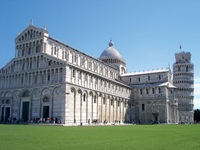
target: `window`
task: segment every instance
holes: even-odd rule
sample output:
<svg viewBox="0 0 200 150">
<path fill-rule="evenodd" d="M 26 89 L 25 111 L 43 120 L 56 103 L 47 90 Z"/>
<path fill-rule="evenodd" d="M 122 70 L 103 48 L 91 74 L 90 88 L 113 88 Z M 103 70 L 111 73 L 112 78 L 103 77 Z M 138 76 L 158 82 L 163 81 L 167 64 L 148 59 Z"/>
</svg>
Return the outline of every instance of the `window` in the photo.
<svg viewBox="0 0 200 150">
<path fill-rule="evenodd" d="M 75 70 L 72 70 L 72 77 L 75 77 Z"/>
<path fill-rule="evenodd" d="M 181 71 L 181 69 L 179 65 L 178 67 L 178 71 Z"/>
<path fill-rule="evenodd" d="M 96 96 L 94 96 L 94 103 L 96 103 Z"/>
<path fill-rule="evenodd" d="M 103 74 L 103 69 L 104 68 L 100 67 L 100 74 Z"/>
<path fill-rule="evenodd" d="M 39 47 L 38 42 L 36 48 L 36 53 L 40 52 L 39 51 Z"/>
<path fill-rule="evenodd" d="M 62 51 L 62 59 L 64 59 L 65 53 L 65 51 Z"/>
<path fill-rule="evenodd" d="M 93 66 L 95 73 L 97 69 L 97 67 L 96 63 L 93 63 Z"/>
<path fill-rule="evenodd" d="M 140 89 L 140 95 L 142 95 L 142 89 Z"/>
<path fill-rule="evenodd" d="M 22 70 L 24 70 L 25 66 L 25 62 L 23 62 L 22 66 Z"/>
<path fill-rule="evenodd" d="M 93 82 L 93 76 L 91 76 L 90 81 L 92 84 Z"/>
<path fill-rule="evenodd" d="M 103 99 L 103 104 L 105 104 L 105 96 Z"/>
<path fill-rule="evenodd" d="M 34 82 L 36 85 L 38 78 L 38 76 L 36 74 Z"/>
<path fill-rule="evenodd" d="M 119 108 L 120 105 L 120 101 L 117 101 L 117 105 Z"/>
<path fill-rule="evenodd" d="M 68 60 L 69 58 L 69 53 L 65 52 L 65 59 Z"/>
<path fill-rule="evenodd" d="M 161 88 L 159 88 L 159 93 L 161 93 Z"/>
<path fill-rule="evenodd" d="M 161 80 L 161 75 L 159 75 L 159 80 Z"/>
<path fill-rule="evenodd" d="M 85 74 L 85 81 L 89 80 L 88 79 L 87 74 Z"/>
<path fill-rule="evenodd" d="M 146 94 L 148 94 L 149 93 L 147 88 L 146 90 Z"/>
<path fill-rule="evenodd" d="M 37 68 L 39 68 L 39 59 L 37 59 Z"/>
<path fill-rule="evenodd" d="M 32 38 L 32 29 L 31 31 L 30 38 Z"/>
<path fill-rule="evenodd" d="M 110 74 L 110 77 L 113 78 L 113 72 L 111 70 Z"/>
<path fill-rule="evenodd" d="M 171 94 L 173 94 L 173 90 L 171 88 L 170 92 L 171 90 Z"/>
<path fill-rule="evenodd" d="M 138 77 L 138 81 L 140 82 L 140 77 Z"/>
<path fill-rule="evenodd" d="M 130 79 L 130 84 L 131 82 L 131 77 Z"/>
<path fill-rule="evenodd" d="M 74 60 L 75 64 L 77 61 L 77 57 L 78 56 L 74 55 Z"/>
<path fill-rule="evenodd" d="M 90 70 L 92 67 L 92 63 L 90 62 L 88 62 L 88 66 Z"/>
<path fill-rule="evenodd" d="M 31 53 L 31 48 L 29 47 L 28 52 L 29 56 Z"/>
<path fill-rule="evenodd" d="M 106 77 L 108 74 L 108 70 L 106 68 L 105 73 Z"/>
<path fill-rule="evenodd" d="M 50 60 L 48 64 L 50 67 L 52 62 L 52 61 Z"/>
<path fill-rule="evenodd" d="M 145 111 L 145 104 L 142 104 L 142 111 Z"/>
<path fill-rule="evenodd" d="M 156 89 L 152 88 L 152 94 L 155 94 L 155 90 Z"/>
<path fill-rule="evenodd" d="M 25 51 L 26 50 L 22 49 L 22 56 L 24 56 Z"/>
<path fill-rule="evenodd" d="M 54 47 L 54 55 L 56 55 L 57 51 L 56 52 L 56 47 Z"/>
<path fill-rule="evenodd" d="M 53 45 L 51 48 L 51 55 L 53 55 Z"/>
<path fill-rule="evenodd" d="M 50 81 L 50 72 L 48 75 L 48 81 Z"/>
<path fill-rule="evenodd" d="M 111 101 L 111 106 L 113 106 L 113 102 L 114 103 L 112 99 Z"/>
<path fill-rule="evenodd" d="M 83 96 L 83 100 L 85 103 L 86 99 L 86 94 L 84 94 Z"/>
<path fill-rule="evenodd" d="M 82 72 L 80 70 L 79 74 L 79 78 L 81 81 L 82 77 Z"/>
<path fill-rule="evenodd" d="M 23 79 L 23 75 L 21 78 L 21 83 L 22 85 L 24 80 Z"/>
<path fill-rule="evenodd" d="M 150 76 L 148 76 L 148 81 L 150 81 Z"/>
<path fill-rule="evenodd" d="M 186 66 L 186 72 L 188 72 L 188 66 Z"/>
</svg>

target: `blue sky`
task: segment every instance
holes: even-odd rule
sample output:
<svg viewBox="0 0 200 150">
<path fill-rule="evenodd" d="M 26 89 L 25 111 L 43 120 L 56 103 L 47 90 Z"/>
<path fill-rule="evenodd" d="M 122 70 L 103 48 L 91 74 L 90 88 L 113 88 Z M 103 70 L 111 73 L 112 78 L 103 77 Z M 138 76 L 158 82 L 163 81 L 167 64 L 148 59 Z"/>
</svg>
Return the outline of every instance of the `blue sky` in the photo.
<svg viewBox="0 0 200 150">
<path fill-rule="evenodd" d="M 192 61 L 195 66 L 194 73 L 195 71 L 195 108 L 200 108 L 200 69 L 199 52 L 200 48 L 199 44 L 200 38 L 200 0 L 112 0 L 33 0 L 1 0 L 0 3 L 0 62 L 0 69 L 14 57 L 14 40 L 18 33 L 23 31 L 30 23 L 32 17 L 34 25 L 43 28 L 45 24 L 51 36 L 52 37 L 90 55 L 95 58 L 98 58 L 103 50 L 108 47 L 109 40 L 112 39 L 115 47 L 126 61 L 128 72 L 166 68 L 169 64 L 171 67 L 175 61 L 174 54 L 181 51 L 179 48 L 182 44 L 182 50 L 191 52 L 192 56 Z"/>
</svg>

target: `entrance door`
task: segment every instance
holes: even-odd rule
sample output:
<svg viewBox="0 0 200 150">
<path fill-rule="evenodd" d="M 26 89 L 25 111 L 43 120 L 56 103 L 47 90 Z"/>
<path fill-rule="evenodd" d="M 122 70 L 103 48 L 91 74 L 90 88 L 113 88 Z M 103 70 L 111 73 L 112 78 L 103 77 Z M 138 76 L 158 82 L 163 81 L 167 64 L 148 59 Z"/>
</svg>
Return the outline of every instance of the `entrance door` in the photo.
<svg viewBox="0 0 200 150">
<path fill-rule="evenodd" d="M 43 118 L 48 118 L 49 116 L 49 106 L 43 106 Z"/>
<path fill-rule="evenodd" d="M 10 107 L 6 107 L 6 110 L 5 119 L 7 122 L 8 118 L 10 118 Z"/>
<path fill-rule="evenodd" d="M 154 121 L 153 119 L 154 123 L 158 123 L 158 118 L 159 114 L 156 112 L 157 113 L 153 113 L 153 115 Z"/>
<path fill-rule="evenodd" d="M 26 122 L 28 121 L 29 117 L 29 102 L 23 102 L 22 109 L 22 120 Z"/>
</svg>

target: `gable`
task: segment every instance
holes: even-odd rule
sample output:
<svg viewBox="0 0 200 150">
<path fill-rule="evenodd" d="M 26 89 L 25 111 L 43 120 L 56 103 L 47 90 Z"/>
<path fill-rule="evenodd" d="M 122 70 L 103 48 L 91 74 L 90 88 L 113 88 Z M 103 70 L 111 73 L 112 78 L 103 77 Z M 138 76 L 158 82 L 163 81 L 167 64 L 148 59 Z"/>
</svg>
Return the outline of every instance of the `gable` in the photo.
<svg viewBox="0 0 200 150">
<path fill-rule="evenodd" d="M 48 36 L 48 31 L 45 29 L 39 28 L 35 26 L 31 25 L 29 25 L 26 29 L 15 38 L 15 43 L 17 43 L 22 42 L 27 40 L 36 38 L 44 36 Z"/>
</svg>

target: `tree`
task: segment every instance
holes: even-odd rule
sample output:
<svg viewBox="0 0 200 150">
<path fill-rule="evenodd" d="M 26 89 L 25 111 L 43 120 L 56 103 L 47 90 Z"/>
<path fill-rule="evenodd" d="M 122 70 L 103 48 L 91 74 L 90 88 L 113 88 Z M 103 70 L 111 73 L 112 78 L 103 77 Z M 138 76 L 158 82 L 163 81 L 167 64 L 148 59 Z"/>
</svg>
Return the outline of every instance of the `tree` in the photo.
<svg viewBox="0 0 200 150">
<path fill-rule="evenodd" d="M 194 121 L 196 122 L 200 122 L 200 110 L 199 109 L 195 109 L 197 110 L 194 110 Z"/>
</svg>

